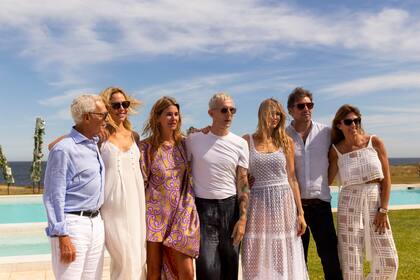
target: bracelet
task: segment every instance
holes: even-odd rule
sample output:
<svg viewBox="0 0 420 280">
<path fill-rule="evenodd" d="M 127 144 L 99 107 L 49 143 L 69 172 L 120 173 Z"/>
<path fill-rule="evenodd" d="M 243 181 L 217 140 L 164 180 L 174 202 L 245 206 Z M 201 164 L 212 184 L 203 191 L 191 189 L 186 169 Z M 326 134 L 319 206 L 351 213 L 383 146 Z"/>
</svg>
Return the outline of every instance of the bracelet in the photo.
<svg viewBox="0 0 420 280">
<path fill-rule="evenodd" d="M 377 211 L 380 213 L 387 214 L 389 210 L 385 208 L 379 207 Z"/>
</svg>

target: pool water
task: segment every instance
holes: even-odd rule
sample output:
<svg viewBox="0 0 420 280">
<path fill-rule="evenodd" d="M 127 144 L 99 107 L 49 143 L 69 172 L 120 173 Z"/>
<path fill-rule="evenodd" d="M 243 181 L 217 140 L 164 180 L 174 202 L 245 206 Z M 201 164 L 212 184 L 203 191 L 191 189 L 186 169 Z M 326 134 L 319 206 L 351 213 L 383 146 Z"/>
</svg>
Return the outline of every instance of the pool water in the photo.
<svg viewBox="0 0 420 280">
<path fill-rule="evenodd" d="M 417 187 L 413 189 L 401 188 L 397 188 L 392 190 L 391 193 L 389 205 L 391 206 L 400 205 L 409 205 L 420 204 L 420 188 Z M 336 208 L 338 203 L 338 193 L 339 192 L 335 191 L 331 193 L 332 197 L 331 204 L 332 208 Z"/>
<path fill-rule="evenodd" d="M 46 222 L 47 220 L 45 209 L 42 203 L 42 196 L 38 195 L 32 196 L 10 196 L 12 197 L 4 196 L 0 197 L 0 224 L 23 223 L 29 223 Z"/>
<path fill-rule="evenodd" d="M 50 245 L 44 230 L 46 226 L 47 219 L 44 207 L 42 203 L 42 196 L 37 195 L 33 196 L 0 196 L 0 257 L 46 254 L 50 253 Z M 402 188 L 393 188 L 391 195 L 390 202 L 390 206 L 399 205 L 407 205 L 416 204 L 420 205 L 420 188 L 410 189 Z M 333 208 L 337 208 L 338 195 L 338 191 L 333 191 L 331 204 Z"/>
</svg>

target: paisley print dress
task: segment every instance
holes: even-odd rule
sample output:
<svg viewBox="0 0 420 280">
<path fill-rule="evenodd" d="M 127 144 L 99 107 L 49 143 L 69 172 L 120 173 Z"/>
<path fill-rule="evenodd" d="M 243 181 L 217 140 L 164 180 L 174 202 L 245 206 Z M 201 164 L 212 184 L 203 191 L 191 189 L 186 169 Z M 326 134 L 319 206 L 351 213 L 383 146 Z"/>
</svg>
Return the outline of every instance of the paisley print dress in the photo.
<svg viewBox="0 0 420 280">
<path fill-rule="evenodd" d="M 199 227 L 199 220 L 195 205 L 192 183 L 184 142 L 173 145 L 161 145 L 158 149 L 154 149 L 151 144 L 150 138 L 144 140 L 140 143 L 141 161 L 141 168 L 146 186 L 146 226 L 147 230 L 146 235 L 147 241 L 154 242 L 162 242 L 164 246 L 174 249 L 193 258 L 197 258 L 199 251 L 199 240 L 200 236 Z M 164 256 L 164 263 L 163 268 L 167 279 L 171 279 L 174 277 L 170 262 L 170 256 Z"/>
</svg>

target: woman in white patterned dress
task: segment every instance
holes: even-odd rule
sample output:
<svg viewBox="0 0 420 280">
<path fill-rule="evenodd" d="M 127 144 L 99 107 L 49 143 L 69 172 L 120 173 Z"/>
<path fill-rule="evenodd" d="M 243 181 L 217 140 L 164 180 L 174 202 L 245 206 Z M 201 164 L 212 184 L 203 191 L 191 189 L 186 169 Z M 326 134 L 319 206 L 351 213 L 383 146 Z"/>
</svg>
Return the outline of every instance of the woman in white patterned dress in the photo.
<svg viewBox="0 0 420 280">
<path fill-rule="evenodd" d="M 364 253 L 371 265 L 369 274 L 366 279 L 385 279 L 392 280 L 397 278 L 398 257 L 387 215 L 391 184 L 387 154 L 383 143 L 378 137 L 365 134 L 361 125 L 361 112 L 355 107 L 347 104 L 340 107 L 336 114 L 332 124 L 332 145 L 329 155 L 329 180 L 330 186 L 338 172 L 338 178 L 342 188 L 339 195 L 337 218 L 338 251 L 344 280 L 359 280 L 364 279 L 363 270 L 363 261 Z"/>
<path fill-rule="evenodd" d="M 298 183 L 294 173 L 294 154 L 293 141 L 286 135 L 285 128 L 286 115 L 280 103 L 276 100 L 271 98 L 262 102 L 259 108 L 257 131 L 252 135 L 244 135 L 250 146 L 250 174 L 255 180 L 251 189 L 246 231 L 243 241 L 242 263 L 244 280 L 251 279 L 290 279 L 299 280 L 308 278 L 301 238 L 299 237 L 307 230 L 300 198 Z"/>
</svg>

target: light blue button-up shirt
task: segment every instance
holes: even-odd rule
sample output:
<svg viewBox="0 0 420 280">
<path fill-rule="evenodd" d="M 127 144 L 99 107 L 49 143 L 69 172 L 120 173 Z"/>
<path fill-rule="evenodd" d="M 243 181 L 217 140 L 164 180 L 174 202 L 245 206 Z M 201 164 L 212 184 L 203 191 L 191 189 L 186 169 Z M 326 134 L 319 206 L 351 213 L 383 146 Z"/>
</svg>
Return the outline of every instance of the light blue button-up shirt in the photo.
<svg viewBox="0 0 420 280">
<path fill-rule="evenodd" d="M 286 128 L 288 135 L 292 137 L 295 147 L 295 171 L 297 179 L 299 183 L 302 199 L 320 199 L 324 201 L 330 202 L 331 198 L 330 189 L 328 185 L 328 167 L 329 165 L 328 156 L 331 140 L 331 130 L 328 126 L 312 121 L 312 126 L 305 143 L 300 135 L 291 124 Z"/>
<path fill-rule="evenodd" d="M 104 165 L 97 146 L 98 138 L 88 139 L 73 128 L 68 136 L 56 144 L 50 152 L 45 173 L 43 198 L 48 218 L 48 225 L 46 232 L 48 236 L 53 236 L 68 235 L 65 217 L 65 212 L 92 210 L 97 210 L 102 206 L 104 199 L 104 184 L 105 172 Z"/>
</svg>

